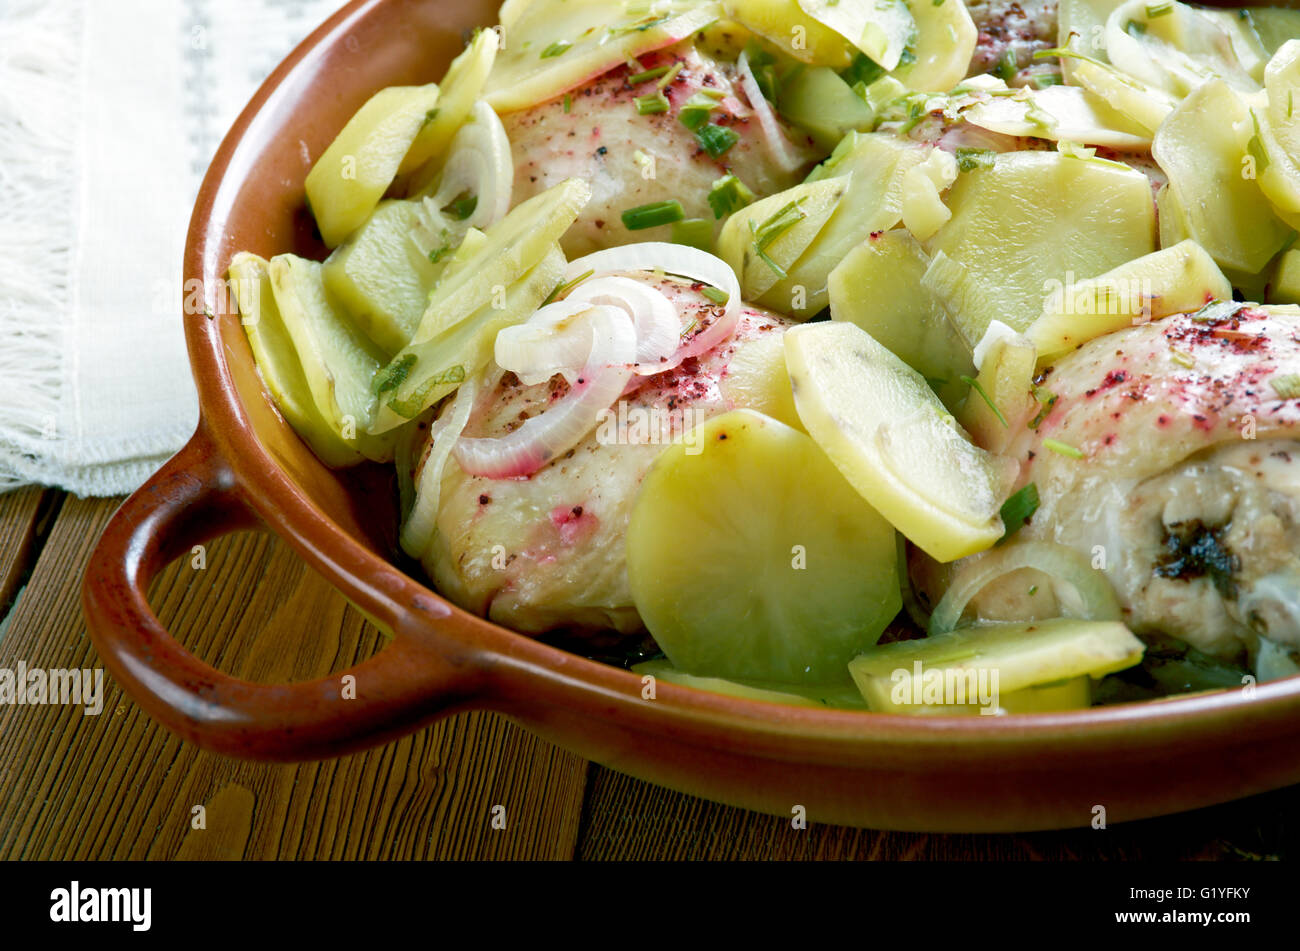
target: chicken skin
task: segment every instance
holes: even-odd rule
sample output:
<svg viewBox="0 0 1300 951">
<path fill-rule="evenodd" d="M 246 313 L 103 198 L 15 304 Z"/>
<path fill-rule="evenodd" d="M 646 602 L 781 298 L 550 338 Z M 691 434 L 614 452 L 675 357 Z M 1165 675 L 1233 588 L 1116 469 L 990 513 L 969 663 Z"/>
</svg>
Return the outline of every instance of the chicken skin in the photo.
<svg viewBox="0 0 1300 951">
<path fill-rule="evenodd" d="M 1035 483 L 1042 503 L 1009 545 L 1042 539 L 1075 549 L 1106 575 L 1118 596 L 1128 625 L 1138 634 L 1173 636 L 1218 659 L 1254 664 L 1263 636 L 1285 651 L 1300 651 L 1300 400 L 1286 397 L 1300 378 L 1300 307 L 1242 305 L 1208 316 L 1178 315 L 1096 338 L 1043 373 L 1042 388 L 1056 398 L 1035 429 L 1025 429 L 1006 450 L 1020 465 L 1019 485 Z M 975 612 L 986 618 L 1046 617 L 1056 613 L 1055 596 L 1034 569 L 1022 569 L 990 585 L 975 602 Z M 915 576 L 930 599 L 938 595 L 957 566 L 920 567 Z"/>
<path fill-rule="evenodd" d="M 625 561 L 624 540 L 631 509 L 643 476 L 668 442 L 678 439 L 690 444 L 690 428 L 710 417 L 744 405 L 774 413 L 773 407 L 752 399 L 753 388 L 738 378 L 752 379 L 757 367 L 783 369 L 782 335 L 788 322 L 765 311 L 744 306 L 735 334 L 717 347 L 666 372 L 637 379 L 641 384 L 598 420 L 581 443 L 528 477 L 496 479 L 469 475 L 451 458 L 443 475 L 436 534 L 422 562 L 441 592 L 460 606 L 515 630 L 536 634 L 550 630 L 640 632 L 644 627 L 631 598 Z M 530 387 L 498 369 L 495 383 L 478 399 L 466 436 L 501 436 L 567 392 L 562 376 Z M 652 283 L 674 302 L 685 321 L 715 305 L 698 292 L 699 286 L 669 278 Z"/>
</svg>

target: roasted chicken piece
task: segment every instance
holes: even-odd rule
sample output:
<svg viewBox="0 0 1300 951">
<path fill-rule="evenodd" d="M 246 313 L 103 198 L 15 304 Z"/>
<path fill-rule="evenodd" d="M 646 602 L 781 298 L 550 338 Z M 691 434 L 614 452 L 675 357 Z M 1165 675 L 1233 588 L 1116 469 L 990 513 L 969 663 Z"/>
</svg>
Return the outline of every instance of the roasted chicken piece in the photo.
<svg viewBox="0 0 1300 951">
<path fill-rule="evenodd" d="M 436 532 L 422 563 L 440 592 L 463 607 L 519 631 L 538 633 L 550 630 L 637 632 L 644 629 L 629 589 L 623 542 L 632 505 L 643 476 L 668 441 L 688 437 L 690 428 L 716 414 L 744 405 L 780 415 L 780 408 L 764 403 L 762 379 L 775 372 L 784 380 L 782 337 L 787 322 L 773 314 L 746 306 L 733 337 L 698 358 L 690 358 L 673 370 L 637 379 L 641 385 L 625 395 L 576 447 L 527 477 L 497 479 L 469 475 L 451 458 L 444 472 Z M 568 386 L 559 375 L 540 385 L 524 386 L 514 375 L 497 370 L 497 381 L 480 397 L 465 436 L 501 436 L 561 397 Z M 714 305 L 690 283 L 668 278 L 653 283 L 676 305 L 686 321 Z"/>
<path fill-rule="evenodd" d="M 1042 504 L 1009 545 L 1029 540 L 1055 541 L 1079 552 L 1106 575 L 1119 597 L 1128 625 L 1138 634 L 1174 636 L 1219 660 L 1255 663 L 1262 636 L 1286 651 L 1300 651 L 1300 399 L 1300 307 L 1218 306 L 1217 315 L 1178 315 L 1096 338 L 1042 373 L 1040 394 L 1056 398 L 1036 429 L 1025 429 L 1007 449 L 1020 464 L 1019 485 L 1036 484 Z M 987 618 L 1042 618 L 1056 613 L 1055 597 L 1035 569 L 1022 569 L 991 584 L 975 602 L 976 613 Z M 939 567 L 914 558 L 914 578 L 932 602 L 963 563 Z"/>
<path fill-rule="evenodd" d="M 668 240 L 668 226 L 629 231 L 620 219 L 624 210 L 672 198 L 680 201 L 686 218 L 716 218 L 707 201 L 711 184 L 730 170 L 757 195 L 773 194 L 797 184 L 820 154 L 810 148 L 807 137 L 784 127 L 789 164 L 784 163 L 766 137 L 738 82 L 735 67 L 686 44 L 640 59 L 641 72 L 680 67 L 661 91 L 668 104 L 666 111 L 640 114 L 635 99 L 656 95 L 661 77 L 630 85 L 631 69 L 622 65 L 555 99 L 501 116 L 515 158 L 514 200 L 520 202 L 574 176 L 589 182 L 593 196 L 561 244 L 570 258 L 602 248 L 638 241 Z M 739 140 L 715 158 L 704 150 L 698 137 L 682 121 L 682 106 L 703 91 L 718 95 L 707 121 L 735 132 Z"/>
</svg>

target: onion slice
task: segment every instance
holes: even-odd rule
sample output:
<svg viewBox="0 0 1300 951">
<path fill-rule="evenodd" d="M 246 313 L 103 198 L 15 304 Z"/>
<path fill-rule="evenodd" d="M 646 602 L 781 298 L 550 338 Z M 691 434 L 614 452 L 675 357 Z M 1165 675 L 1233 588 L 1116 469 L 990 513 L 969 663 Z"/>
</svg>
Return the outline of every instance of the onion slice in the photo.
<svg viewBox="0 0 1300 951">
<path fill-rule="evenodd" d="M 804 166 L 809 160 L 796 154 L 795 147 L 786 136 L 769 103 L 760 88 L 749 64 L 746 52 L 742 52 L 737 61 L 737 65 L 741 87 L 757 119 L 775 164 L 784 172 L 792 172 Z"/>
<path fill-rule="evenodd" d="M 470 379 L 461 384 L 452 402 L 432 425 L 430 430 L 429 449 L 417 476 L 414 503 L 401 527 L 400 545 L 411 557 L 420 558 L 427 549 L 433 537 L 439 505 L 443 470 L 455 444 L 468 423 L 476 399 L 478 387 L 476 380 Z"/>
<path fill-rule="evenodd" d="M 992 550 L 971 560 L 960 569 L 931 615 L 928 632 L 931 637 L 955 629 L 969 603 L 992 582 L 1005 575 L 1024 568 L 1033 568 L 1049 575 L 1064 616 L 1099 621 L 1122 621 L 1122 612 L 1113 588 L 1103 572 L 1094 569 L 1086 556 L 1064 545 L 1040 541 L 1025 541 Z"/>
<path fill-rule="evenodd" d="M 501 329 L 497 334 L 494 345 L 494 359 L 498 366 L 513 373 L 527 386 L 545 382 L 557 373 L 563 374 L 571 384 L 586 362 L 591 349 L 591 333 L 582 318 L 592 310 L 594 305 L 588 302 L 563 300 L 542 307 L 523 323 Z"/>
<path fill-rule="evenodd" d="M 662 293 L 642 282 L 623 276 L 601 276 L 585 281 L 568 294 L 564 302 L 574 304 L 583 302 L 619 307 L 627 312 L 637 332 L 636 374 L 647 375 L 662 372 L 662 366 L 676 351 L 680 341 L 681 323 L 676 307 Z"/>
<path fill-rule="evenodd" d="M 454 451 L 457 461 L 467 473 L 494 479 L 527 477 L 577 444 L 591 429 L 602 411 L 614 403 L 633 374 L 631 369 L 636 353 L 636 332 L 630 317 L 621 309 L 605 305 L 595 305 L 585 312 L 590 316 L 583 322 L 591 330 L 591 345 L 585 365 L 564 397 L 505 436 L 494 438 L 459 438 Z"/>
<path fill-rule="evenodd" d="M 475 102 L 470 120 L 463 124 L 454 136 L 434 194 L 425 198 L 425 204 L 431 212 L 438 212 L 464 192 L 472 193 L 477 199 L 474 211 L 466 220 L 466 225 L 483 229 L 500 220 L 509 212 L 512 200 L 514 168 L 510 144 L 502 123 L 495 112 L 485 101 Z"/>
</svg>

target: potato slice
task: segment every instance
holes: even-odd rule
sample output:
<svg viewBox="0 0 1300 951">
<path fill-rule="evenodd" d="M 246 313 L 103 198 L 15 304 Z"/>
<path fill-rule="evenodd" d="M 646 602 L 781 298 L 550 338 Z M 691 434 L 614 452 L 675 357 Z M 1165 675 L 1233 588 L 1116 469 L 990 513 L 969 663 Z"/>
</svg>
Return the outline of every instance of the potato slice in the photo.
<svg viewBox="0 0 1300 951">
<path fill-rule="evenodd" d="M 842 3 L 838 0 L 798 0 L 800 7 L 812 17 L 846 39 L 884 69 L 892 71 L 899 65 L 903 52 L 911 43 L 916 33 L 916 22 L 906 0 L 873 0 L 869 2 Z"/>
<path fill-rule="evenodd" d="M 1142 82 L 1093 56 L 1075 50 L 1061 53 L 1062 63 L 1070 63 L 1069 80 L 1088 90 L 1117 112 L 1129 118 L 1149 135 L 1153 135 L 1177 103 L 1177 99 L 1164 89 Z"/>
<path fill-rule="evenodd" d="M 794 404 L 793 393 L 786 365 L 782 333 L 768 332 L 748 341 L 734 352 L 717 384 L 720 392 L 729 405 L 753 409 L 801 431 L 803 427 Z"/>
<path fill-rule="evenodd" d="M 382 364 L 383 354 L 348 322 L 324 286 L 321 264 L 284 253 L 269 260 L 268 273 L 276 306 L 297 354 L 316 409 L 342 441 L 373 461 L 390 461 L 393 457 L 394 437 L 370 435 L 367 431 L 376 411 L 376 400 L 370 384 Z"/>
<path fill-rule="evenodd" d="M 1300 250 L 1290 249 L 1280 256 L 1270 287 L 1270 303 L 1300 304 Z"/>
<path fill-rule="evenodd" d="M 940 299 L 972 350 L 994 318 L 1022 333 L 1041 312 L 1046 282 L 1087 279 L 1154 250 L 1154 212 L 1149 183 L 1144 174 L 1110 161 L 1082 159 L 1058 152 L 1026 151 L 999 155 L 992 167 L 963 173 L 948 193 L 947 204 L 954 216 L 928 244 L 933 260 L 923 282 Z"/>
<path fill-rule="evenodd" d="M 787 277 L 776 282 L 754 302 L 800 318 L 808 318 L 828 304 L 827 278 L 848 252 L 875 232 L 888 230 L 898 225 L 902 218 L 903 179 L 908 171 L 925 160 L 932 150 L 901 141 L 894 135 L 850 133 L 827 161 L 809 176 L 809 182 L 848 176 L 848 186 L 833 213 L 796 261 L 787 269 Z"/>
<path fill-rule="evenodd" d="M 663 451 L 645 477 L 630 517 L 626 543 L 628 578 L 636 607 L 652 635 L 676 668 L 695 675 L 791 684 L 842 684 L 847 661 L 876 640 L 901 607 L 896 537 L 890 525 L 854 491 L 808 436 L 752 410 L 741 409 L 712 418 Z"/>
<path fill-rule="evenodd" d="M 834 321 L 796 327 L 786 333 L 786 357 L 800 418 L 808 431 L 849 481 L 883 515 L 911 541 L 942 563 L 991 547 L 1004 532 L 999 510 L 1012 476 L 1006 463 L 970 443 L 921 376 L 855 324 Z"/>
<path fill-rule="evenodd" d="M 1014 436 L 1019 434 L 1035 412 L 1038 404 L 1033 395 L 1033 380 L 1035 373 L 1037 352 L 1033 344 L 1021 334 L 1002 338 L 984 355 L 981 369 L 958 417 L 977 445 L 993 452 L 1003 452 Z"/>
<path fill-rule="evenodd" d="M 1124 0 L 1060 0 L 1057 16 L 1058 32 L 1058 48 L 1072 47 L 1102 63 L 1108 63 L 1105 51 L 1105 24 L 1111 12 L 1121 4 Z M 1078 82 L 1073 72 L 1079 60 L 1068 57 L 1061 57 L 1062 74 L 1068 84 L 1075 86 Z"/>
<path fill-rule="evenodd" d="M 1249 169 L 1248 148 L 1255 126 L 1245 102 L 1226 83 L 1216 80 L 1199 87 L 1172 112 L 1155 136 L 1152 153 L 1169 180 L 1169 188 L 1183 214 L 1190 236 L 1205 248 L 1221 267 L 1257 274 L 1280 249 L 1292 230 L 1275 215 L 1257 180 L 1244 174 Z"/>
<path fill-rule="evenodd" d="M 336 469 L 360 463 L 364 457 L 342 440 L 333 427 L 316 407 L 301 363 L 274 299 L 267 261 L 252 253 L 242 252 L 234 256 L 230 266 L 229 275 L 242 317 L 242 323 L 260 373 L 274 402 L 287 421 L 321 461 Z"/>
<path fill-rule="evenodd" d="M 796 0 L 723 0 L 723 11 L 730 18 L 752 32 L 775 45 L 792 58 L 810 65 L 843 69 L 850 64 L 854 51 L 846 39 L 803 11 Z"/>
<path fill-rule="evenodd" d="M 756 682 L 745 682 L 712 677 L 702 677 L 679 670 L 666 660 L 653 660 L 634 665 L 631 670 L 641 677 L 650 676 L 669 683 L 726 695 L 770 702 L 810 707 L 867 710 L 867 705 L 858 689 L 846 678 L 846 685 L 805 686 Z"/>
<path fill-rule="evenodd" d="M 511 5 L 508 23 L 504 8 L 501 16 L 506 41 L 492 68 L 482 97 L 499 113 L 511 112 L 547 101 L 628 60 L 674 44 L 718 19 L 722 12 L 719 3 L 696 0 L 662 0 L 653 5 L 619 4 L 612 9 L 608 0 L 525 0 Z"/>
<path fill-rule="evenodd" d="M 1045 300 L 1041 316 L 1026 330 L 1026 336 L 1037 348 L 1040 362 L 1050 361 L 1096 337 L 1150 320 L 1182 312 L 1192 312 L 1214 299 L 1231 300 L 1233 287 L 1207 252 L 1195 241 L 1185 240 L 1177 244 L 1130 261 L 1095 278 L 1065 286 L 1058 281 Z"/>
<path fill-rule="evenodd" d="M 1172 0 L 1169 8 L 1143 0 L 1128 0 L 1113 11 L 1107 19 L 1105 34 L 1107 54 L 1111 63 L 1141 81 L 1177 96 L 1186 96 L 1205 82 L 1216 79 L 1222 80 L 1243 91 L 1253 91 L 1259 86 L 1243 67 L 1234 50 L 1231 38 L 1213 19 L 1186 4 Z"/>
<path fill-rule="evenodd" d="M 430 121 L 439 99 L 439 87 L 435 84 L 416 87 L 388 87 L 373 95 L 351 119 L 313 166 L 306 179 L 306 195 L 326 246 L 336 247 L 368 219 L 393 181 L 406 155 L 425 123 Z"/>
<path fill-rule="evenodd" d="M 996 96 L 962 111 L 962 117 L 973 124 L 992 131 L 1008 135 L 1102 146 L 1123 150 L 1141 150 L 1150 148 L 1152 133 L 1140 123 L 1113 108 L 1099 96 L 1083 87 L 1058 85 L 1038 90 L 1026 90 L 1023 96 Z"/>
<path fill-rule="evenodd" d="M 717 244 L 718 255 L 729 264 L 739 277 L 745 299 L 757 301 L 785 275 L 812 242 L 834 212 L 849 186 L 847 178 L 833 178 L 798 185 L 758 201 L 731 214 L 720 232 Z"/>
<path fill-rule="evenodd" d="M 930 261 L 915 238 L 903 228 L 875 234 L 849 252 L 828 277 L 828 294 L 832 320 L 853 322 L 934 384 L 939 384 L 941 397 L 960 390 L 959 376 L 975 374 L 970 351 L 933 295 L 920 283 Z"/>
<path fill-rule="evenodd" d="M 870 106 L 854 92 L 838 73 L 828 67 L 813 67 L 796 71 L 780 88 L 778 107 L 781 114 L 787 121 L 808 133 L 818 147 L 830 152 L 850 131 L 867 130 L 873 125 L 874 114 Z"/>
<path fill-rule="evenodd" d="M 907 5 L 917 25 L 916 41 L 913 49 L 914 61 L 897 67 L 892 74 L 910 88 L 923 91 L 945 92 L 955 86 L 966 76 L 979 34 L 963 0 L 945 0 L 937 4 L 932 0 L 908 0 Z"/>
<path fill-rule="evenodd" d="M 1029 712 L 1021 701 L 1030 700 L 1030 709 L 1058 709 L 1054 704 L 1043 704 L 1043 696 L 1016 697 L 1020 692 L 1055 685 L 1074 684 L 1074 688 L 1055 694 L 1054 701 L 1079 702 L 1078 677 L 1097 679 L 1139 663 L 1145 650 L 1142 643 L 1122 623 L 1060 619 L 1040 621 L 974 626 L 935 636 L 877 646 L 850 662 L 850 672 L 873 712 L 911 713 L 958 712 L 950 706 L 980 707 Z"/>
<path fill-rule="evenodd" d="M 435 175 L 456 133 L 469 118 L 475 103 L 482 93 L 499 48 L 499 34 L 495 29 L 478 30 L 465 49 L 451 63 L 441 85 L 441 94 L 434 116 L 422 126 L 399 168 L 399 174 L 407 174 L 425 165 L 429 166 L 426 182 Z M 418 184 L 413 192 L 421 191 Z"/>
<path fill-rule="evenodd" d="M 532 314 L 561 282 L 566 263 L 557 243 L 530 270 L 475 310 L 444 330 L 423 341 L 413 341 L 396 354 L 385 367 L 375 384 L 381 402 L 371 428 L 373 433 L 387 433 L 416 417 L 447 395 L 455 391 L 464 380 L 479 372 L 491 361 L 496 335 L 503 328 L 520 322 Z"/>
<path fill-rule="evenodd" d="M 414 333 L 425 310 L 428 296 L 442 268 L 420 253 L 411 237 L 411 231 L 421 223 L 419 202 L 395 200 L 382 202 L 366 223 L 332 253 L 323 266 L 322 276 L 329 291 L 342 305 L 359 329 L 388 355 L 400 350 Z"/>
</svg>

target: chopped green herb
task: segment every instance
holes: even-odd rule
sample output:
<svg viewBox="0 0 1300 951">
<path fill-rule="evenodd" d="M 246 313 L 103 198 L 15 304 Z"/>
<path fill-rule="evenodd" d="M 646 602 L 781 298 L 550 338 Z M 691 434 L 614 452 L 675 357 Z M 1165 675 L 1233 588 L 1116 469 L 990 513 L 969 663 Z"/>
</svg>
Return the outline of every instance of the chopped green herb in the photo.
<svg viewBox="0 0 1300 951">
<path fill-rule="evenodd" d="M 767 248 L 787 230 L 806 217 L 806 213 L 799 206 L 799 200 L 795 200 L 784 206 L 757 227 L 751 219 L 749 225 L 754 241 L 754 250 L 758 257 L 782 280 L 787 276 L 786 271 L 767 255 Z"/>
<path fill-rule="evenodd" d="M 995 163 L 997 153 L 991 150 L 978 148 L 958 147 L 955 151 L 955 157 L 960 171 L 967 172 L 979 168 L 991 168 Z"/>
<path fill-rule="evenodd" d="M 1003 53 L 998 62 L 994 71 L 997 76 L 1005 81 L 1010 81 L 1018 73 L 1019 69 L 1018 63 L 1015 54 L 1009 46 Z"/>
<path fill-rule="evenodd" d="M 609 36 L 618 36 L 633 32 L 643 32 L 653 27 L 661 24 L 665 22 L 669 19 L 669 15 L 661 15 L 661 16 L 645 18 L 637 22 L 620 27 L 613 27 L 609 28 Z"/>
<path fill-rule="evenodd" d="M 1053 116 L 1042 109 L 1035 103 L 1031 102 L 1025 113 L 1026 120 L 1047 132 L 1051 132 L 1057 126 L 1057 120 Z"/>
<path fill-rule="evenodd" d="M 1010 496 L 1001 506 L 1000 514 L 1006 530 L 999 544 L 1020 530 L 1036 511 L 1040 503 L 1040 499 L 1036 484 L 1031 482 Z"/>
<path fill-rule="evenodd" d="M 905 48 L 900 55 L 899 62 L 899 66 L 905 66 L 913 64 L 918 60 L 914 52 L 909 48 Z"/>
<path fill-rule="evenodd" d="M 718 107 L 717 99 L 697 92 L 682 105 L 679 111 L 679 121 L 687 128 L 697 132 L 707 121 L 711 112 Z"/>
<path fill-rule="evenodd" d="M 1139 21 L 1130 19 L 1125 25 L 1124 29 L 1127 34 L 1136 38 L 1144 35 L 1147 31 L 1146 24 Z"/>
<path fill-rule="evenodd" d="M 695 131 L 696 139 L 703 150 L 712 158 L 717 158 L 726 152 L 739 141 L 739 136 L 733 129 L 708 123 Z"/>
<path fill-rule="evenodd" d="M 552 43 L 541 52 L 540 57 L 541 59 L 557 57 L 561 55 L 569 49 L 573 44 L 563 41 L 557 41 Z"/>
<path fill-rule="evenodd" d="M 1171 348 L 1171 360 L 1175 363 L 1187 369 L 1193 369 L 1196 364 L 1195 358 L 1190 354 Z"/>
<path fill-rule="evenodd" d="M 1005 429 L 1010 427 L 1004 415 L 989 396 L 977 379 L 965 375 L 958 377 L 961 381 L 967 384 L 979 395 L 1001 423 Z"/>
<path fill-rule="evenodd" d="M 1032 596 L 1036 594 L 1038 590 L 1038 585 L 1035 584 L 1030 586 L 1028 590 L 1028 595 Z"/>
<path fill-rule="evenodd" d="M 1281 399 L 1286 400 L 1300 398 L 1300 374 L 1287 374 L 1273 377 L 1269 380 L 1270 385 Z"/>
<path fill-rule="evenodd" d="M 713 181 L 707 197 L 708 202 L 716 218 L 720 219 L 736 210 L 753 202 L 756 196 L 735 174 L 730 173 Z"/>
<path fill-rule="evenodd" d="M 945 0 L 932 0 L 932 5 L 938 7 L 944 4 Z"/>
<path fill-rule="evenodd" d="M 854 86 L 859 83 L 869 86 L 886 73 L 884 69 L 864 54 L 858 53 L 847 68 L 840 73 L 841 78 L 850 86 Z"/>
<path fill-rule="evenodd" d="M 659 81 L 656 85 L 659 89 L 664 89 L 674 81 L 683 68 L 683 63 L 679 61 L 675 63 Z"/>
<path fill-rule="evenodd" d="M 1063 78 L 1057 73 L 1048 72 L 1046 73 L 1035 73 L 1030 77 L 1030 81 L 1035 89 L 1043 89 L 1052 86 L 1063 84 Z"/>
<path fill-rule="evenodd" d="M 417 361 L 417 356 L 413 353 L 409 353 L 398 359 L 388 364 L 377 372 L 372 381 L 371 391 L 381 397 L 386 393 L 400 386 L 406 379 Z"/>
<path fill-rule="evenodd" d="M 571 94 L 566 93 L 563 98 L 563 112 L 567 114 L 571 112 L 572 102 L 572 98 Z"/>
<path fill-rule="evenodd" d="M 1064 456 L 1075 459 L 1082 459 L 1086 456 L 1080 449 L 1055 439 L 1048 438 L 1043 440 L 1042 445 L 1051 451 Z"/>
<path fill-rule="evenodd" d="M 1245 308 L 1246 304 L 1232 301 L 1215 300 L 1208 303 L 1191 315 L 1191 319 L 1198 322 L 1213 323 L 1219 323 L 1230 319 Z"/>
<path fill-rule="evenodd" d="M 439 112 L 439 108 L 434 108 L 427 111 L 422 124 L 422 128 L 432 122 L 437 116 Z"/>
<path fill-rule="evenodd" d="M 1255 160 L 1257 173 L 1263 173 L 1270 165 L 1268 156 L 1263 146 L 1260 128 L 1257 116 L 1252 109 L 1251 116 L 1254 127 L 1254 135 L 1248 140 L 1247 151 Z"/>
<path fill-rule="evenodd" d="M 589 270 L 574 278 L 557 286 L 547 297 L 543 302 L 542 306 L 551 303 L 562 295 L 594 274 L 594 270 Z"/>
<path fill-rule="evenodd" d="M 1173 5 L 1172 0 L 1168 2 L 1164 2 L 1153 5 L 1147 5 L 1145 8 L 1147 18 L 1150 19 L 1170 14 L 1173 10 Z"/>
<path fill-rule="evenodd" d="M 1036 429 L 1050 413 L 1058 399 L 1058 395 L 1043 387 L 1035 386 L 1033 390 L 1033 395 L 1036 401 L 1040 403 L 1041 409 L 1030 423 L 1028 428 Z"/>
<path fill-rule="evenodd" d="M 714 286 L 705 284 L 700 290 L 701 294 L 711 301 L 719 305 L 725 305 L 729 299 L 729 294 Z"/>
<path fill-rule="evenodd" d="M 700 218 L 690 218 L 672 223 L 671 238 L 673 243 L 689 246 L 712 252 L 713 248 L 713 224 L 708 219 Z"/>
<path fill-rule="evenodd" d="M 454 216 L 459 220 L 463 221 L 469 218 L 476 211 L 478 197 L 474 195 L 467 195 L 454 201 L 448 206 Z"/>
<path fill-rule="evenodd" d="M 644 115 L 664 113 L 668 111 L 670 106 L 669 101 L 662 92 L 656 92 L 651 94 L 635 97 L 634 101 L 638 114 Z"/>
<path fill-rule="evenodd" d="M 641 230 L 680 221 L 684 218 L 684 210 L 677 198 L 663 201 L 655 202 L 628 209 L 622 212 L 621 216 L 624 226 L 629 230 Z"/>
<path fill-rule="evenodd" d="M 637 85 L 652 79 L 656 79 L 668 73 L 670 68 L 668 65 L 664 65 L 637 73 L 628 77 L 627 82 L 631 85 Z"/>
</svg>

